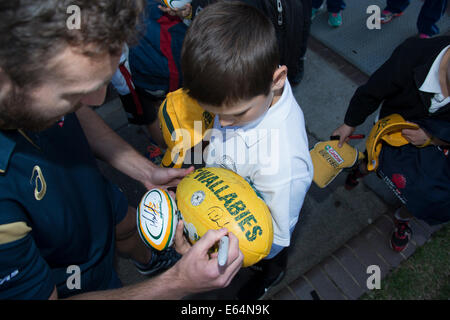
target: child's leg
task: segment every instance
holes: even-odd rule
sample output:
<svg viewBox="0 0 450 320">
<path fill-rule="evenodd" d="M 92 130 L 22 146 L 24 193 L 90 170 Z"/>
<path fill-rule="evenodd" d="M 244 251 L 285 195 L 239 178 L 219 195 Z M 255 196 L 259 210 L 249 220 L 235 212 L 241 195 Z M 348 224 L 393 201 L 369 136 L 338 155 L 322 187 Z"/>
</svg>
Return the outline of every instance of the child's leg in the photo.
<svg viewBox="0 0 450 320">
<path fill-rule="evenodd" d="M 151 138 L 160 148 L 164 149 L 168 148 L 164 140 L 159 119 L 156 116 L 156 119 L 151 123 L 147 125 L 147 128 L 149 132 Z M 155 104 L 155 108 L 159 108 L 160 103 Z"/>
<path fill-rule="evenodd" d="M 274 244 L 272 244 L 271 250 L 267 256 L 252 267 L 252 268 L 256 270 L 256 274 L 238 291 L 237 298 L 240 300 L 256 300 L 262 298 L 269 289 L 279 283 L 283 279 L 287 267 L 288 255 L 288 247 L 284 247 Z M 295 226 L 290 229 L 291 239 Z"/>
<path fill-rule="evenodd" d="M 333 13 L 338 13 L 346 7 L 346 5 L 344 1 L 342 0 L 327 0 L 327 8 L 328 12 Z"/>
<path fill-rule="evenodd" d="M 262 267 L 262 271 L 264 276 L 264 281 L 268 284 L 266 285 L 272 286 L 276 284 L 281 280 L 284 275 L 285 269 L 286 271 L 288 257 L 287 252 L 287 247 L 276 246 L 281 250 L 275 250 L 279 252 L 270 258 L 266 257 L 261 263 Z"/>
<path fill-rule="evenodd" d="M 325 0 L 312 0 L 312 8 L 317 9 L 319 9 L 322 5 L 324 1 Z"/>
<path fill-rule="evenodd" d="M 425 0 L 418 17 L 417 24 L 418 29 L 419 33 L 428 35 L 430 37 L 439 33 L 440 31 L 436 24 L 440 19 L 445 12 L 447 4 L 447 0 Z"/>
<path fill-rule="evenodd" d="M 404 206 L 403 206 L 396 210 L 394 217 L 394 230 L 391 236 L 390 243 L 392 249 L 397 252 L 401 252 L 407 248 L 410 239 L 412 235 L 412 231 L 409 225 L 410 218 L 412 218 L 412 216 Z"/>
<path fill-rule="evenodd" d="M 409 5 L 410 4 L 410 0 L 387 0 L 387 5 L 385 9 L 386 10 L 396 14 L 399 13 L 403 12 Z"/>
<path fill-rule="evenodd" d="M 279 247 L 283 249 L 274 257 L 270 259 L 264 259 L 257 263 L 254 267 L 256 270 L 256 274 L 246 283 L 242 286 L 237 295 L 237 299 L 242 300 L 256 300 L 261 299 L 270 288 L 278 284 L 283 279 L 287 265 L 287 247 Z"/>
<path fill-rule="evenodd" d="M 347 190 L 351 190 L 356 187 L 359 183 L 358 179 L 362 178 L 370 173 L 367 168 L 367 152 L 365 152 L 366 156 L 348 175 L 345 182 L 345 187 Z"/>
<path fill-rule="evenodd" d="M 139 100 L 139 105 L 136 104 L 132 95 L 131 94 L 120 96 L 124 108 L 128 118 L 129 123 L 140 125 L 144 125 L 147 129 L 151 138 L 160 148 L 164 148 L 165 144 L 157 115 L 160 106 L 162 102 L 162 98 L 156 97 L 149 93 L 144 88 L 135 87 L 135 91 Z"/>
</svg>

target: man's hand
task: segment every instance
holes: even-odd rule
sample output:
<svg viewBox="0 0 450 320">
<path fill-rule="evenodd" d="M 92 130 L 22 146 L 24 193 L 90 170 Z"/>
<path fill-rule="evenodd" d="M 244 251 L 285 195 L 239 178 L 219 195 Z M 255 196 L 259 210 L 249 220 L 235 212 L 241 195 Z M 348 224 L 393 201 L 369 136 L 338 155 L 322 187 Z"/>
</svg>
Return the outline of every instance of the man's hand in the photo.
<svg viewBox="0 0 450 320">
<path fill-rule="evenodd" d="M 172 16 L 177 16 L 182 19 L 184 19 L 188 17 L 191 13 L 192 9 L 191 4 L 187 3 L 184 7 L 176 9 L 168 8 L 169 7 L 159 5 L 158 8 L 162 11 Z"/>
<path fill-rule="evenodd" d="M 333 132 L 331 135 L 334 136 L 340 136 L 338 147 L 341 148 L 345 142 L 349 141 L 349 139 L 348 137 L 355 131 L 356 127 L 352 127 L 345 124 L 342 124 L 341 126 L 334 131 Z"/>
<path fill-rule="evenodd" d="M 210 230 L 200 238 L 201 239 L 192 246 L 183 238 L 183 222 L 177 226 L 176 239 L 176 247 L 177 251 L 184 253 L 181 259 L 170 269 L 158 276 L 135 284 L 117 289 L 106 290 L 102 291 L 94 291 L 72 296 L 71 299 L 81 299 L 85 300 L 92 299 L 112 300 L 113 299 L 137 299 L 141 300 L 146 299 L 179 299 L 189 294 L 227 287 L 231 281 L 240 269 L 243 262 L 243 253 L 239 250 L 238 239 L 226 229 L 214 230 Z M 229 238 L 229 247 L 227 264 L 222 267 L 218 265 L 217 253 L 209 254 L 210 249 L 226 234 Z M 56 289 L 52 295 L 52 298 L 57 298 Z"/>
<path fill-rule="evenodd" d="M 183 257 L 177 262 L 173 268 L 177 275 L 176 277 L 180 282 L 180 289 L 185 287 L 188 293 L 193 293 L 212 290 L 226 287 L 241 268 L 243 260 L 243 255 L 239 248 L 238 240 L 234 234 L 228 232 L 225 228 L 218 230 L 210 230 L 205 234 L 191 247 L 183 237 L 182 232 L 182 224 L 178 224 L 177 230 L 175 246 L 178 252 L 183 253 Z M 229 241 L 228 259 L 226 265 L 221 268 L 218 264 L 217 253 L 209 255 L 209 251 L 224 235 L 228 235 Z"/>
<path fill-rule="evenodd" d="M 403 129 L 402 132 L 402 136 L 412 144 L 416 146 L 421 146 L 427 143 L 432 138 L 431 135 L 426 132 L 421 128 L 417 129 Z"/>
<path fill-rule="evenodd" d="M 148 190 L 155 188 L 160 188 L 165 189 L 169 187 L 176 187 L 183 177 L 184 177 L 188 174 L 194 171 L 194 167 L 192 166 L 186 169 L 165 168 L 157 167 L 153 167 L 145 179 L 141 181 Z"/>
<path fill-rule="evenodd" d="M 124 140 L 106 124 L 100 116 L 89 107 L 82 107 L 76 113 L 94 155 L 98 158 L 108 163 L 120 171 L 132 178 L 142 183 L 148 190 L 156 187 L 164 189 L 168 187 L 176 186 L 182 178 L 194 170 L 194 166 L 187 169 L 162 168 L 155 165 L 141 154 L 136 151 L 129 143 Z"/>
</svg>

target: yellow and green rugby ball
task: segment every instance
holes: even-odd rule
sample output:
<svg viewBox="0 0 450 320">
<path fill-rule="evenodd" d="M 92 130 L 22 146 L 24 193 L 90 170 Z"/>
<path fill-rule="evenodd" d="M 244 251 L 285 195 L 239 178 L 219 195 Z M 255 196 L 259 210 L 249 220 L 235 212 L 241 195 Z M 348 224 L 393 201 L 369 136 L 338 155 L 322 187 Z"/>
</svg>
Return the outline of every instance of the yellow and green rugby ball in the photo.
<svg viewBox="0 0 450 320">
<path fill-rule="evenodd" d="M 192 0 L 161 0 L 162 4 L 169 8 L 176 9 L 182 8 L 187 4 L 192 2 Z"/>
<path fill-rule="evenodd" d="M 143 196 L 137 209 L 137 227 L 141 238 L 147 246 L 160 251 L 169 247 L 173 244 L 175 235 L 176 227 L 178 222 L 177 207 L 175 202 L 168 192 L 161 189 L 156 188 L 146 192 L 144 196 Z"/>
<path fill-rule="evenodd" d="M 178 209 L 190 241 L 194 243 L 210 229 L 220 229 L 225 227 L 239 239 L 239 246 L 244 256 L 243 267 L 249 267 L 268 255 L 273 241 L 273 230 L 271 214 L 266 204 L 257 194 L 245 179 L 232 171 L 222 168 L 201 168 L 184 177 L 177 187 L 176 197 Z"/>
</svg>

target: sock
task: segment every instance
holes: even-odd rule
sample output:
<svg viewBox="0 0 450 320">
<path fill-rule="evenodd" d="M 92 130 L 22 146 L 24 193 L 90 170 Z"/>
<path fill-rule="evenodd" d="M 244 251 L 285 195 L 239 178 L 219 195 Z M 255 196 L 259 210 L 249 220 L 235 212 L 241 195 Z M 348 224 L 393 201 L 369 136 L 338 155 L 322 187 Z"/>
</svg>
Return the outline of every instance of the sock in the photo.
<svg viewBox="0 0 450 320">
<path fill-rule="evenodd" d="M 396 213 L 394 215 L 396 219 L 403 222 L 407 222 L 411 220 L 410 219 L 409 217 L 404 218 L 406 217 L 401 217 L 400 214 L 400 210 L 402 210 L 402 208 L 398 208 L 395 212 Z"/>
</svg>

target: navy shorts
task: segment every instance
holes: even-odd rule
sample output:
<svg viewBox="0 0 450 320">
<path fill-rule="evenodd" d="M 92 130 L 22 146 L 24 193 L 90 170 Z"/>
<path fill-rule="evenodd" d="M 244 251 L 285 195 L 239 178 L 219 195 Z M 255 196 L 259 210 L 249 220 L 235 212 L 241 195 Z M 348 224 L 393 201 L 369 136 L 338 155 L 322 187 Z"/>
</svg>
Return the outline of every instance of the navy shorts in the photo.
<svg viewBox="0 0 450 320">
<path fill-rule="evenodd" d="M 157 118 L 157 113 L 160 105 L 165 97 L 157 97 L 151 94 L 144 89 L 136 86 L 135 89 L 136 93 L 141 105 L 141 111 L 135 103 L 132 94 L 130 93 L 126 95 L 118 95 L 126 112 L 129 123 L 140 125 L 147 125 L 153 123 Z"/>
</svg>

